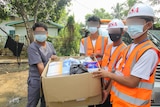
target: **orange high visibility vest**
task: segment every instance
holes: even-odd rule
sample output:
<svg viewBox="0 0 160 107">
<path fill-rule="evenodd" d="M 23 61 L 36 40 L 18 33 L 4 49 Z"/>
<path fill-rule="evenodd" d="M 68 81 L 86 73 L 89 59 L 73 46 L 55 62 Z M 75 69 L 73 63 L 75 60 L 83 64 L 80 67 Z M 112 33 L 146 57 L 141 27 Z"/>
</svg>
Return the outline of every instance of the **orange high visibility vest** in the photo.
<svg viewBox="0 0 160 107">
<path fill-rule="evenodd" d="M 156 65 L 155 68 L 150 76 L 149 80 L 143 80 L 142 78 L 138 86 L 135 88 L 126 87 L 126 86 L 119 84 L 116 82 L 113 83 L 112 86 L 111 92 L 113 101 L 113 107 L 150 107 L 151 101 L 150 103 L 152 91 L 154 83 L 154 75 L 156 71 Z M 130 48 L 130 46 L 126 48 L 122 57 L 122 60 L 119 66 L 118 71 L 122 71 L 125 77 L 130 76 L 130 73 L 133 67 L 139 59 L 143 54 L 145 52 L 149 49 L 154 49 L 159 55 L 159 51 L 150 40 L 147 41 L 142 43 L 136 46 L 131 53 L 127 59 L 126 58 L 128 51 Z M 159 60 L 157 63 L 158 64 Z M 160 59 L 160 56 L 159 57 Z"/>
<path fill-rule="evenodd" d="M 121 52 L 125 49 L 123 48 L 126 48 L 126 45 L 123 41 L 115 50 L 112 54 L 111 56 L 111 50 L 113 46 L 113 43 L 109 45 L 106 47 L 102 61 L 102 65 L 100 66 L 104 67 L 108 67 L 108 71 L 110 72 L 114 70 L 115 68 L 115 66 L 117 62 L 120 58 L 120 56 Z"/>
<path fill-rule="evenodd" d="M 85 54 L 87 56 L 91 56 L 93 53 L 102 54 L 103 56 L 104 52 L 104 48 L 105 50 L 107 43 L 108 45 L 108 38 L 107 37 L 99 36 L 98 37 L 96 41 L 95 49 L 92 43 L 92 41 L 89 35 L 88 37 L 87 37 L 82 39 L 81 41 L 84 46 Z M 100 65 L 101 65 L 101 62 L 102 58 L 101 57 L 97 57 L 97 59 Z"/>
</svg>

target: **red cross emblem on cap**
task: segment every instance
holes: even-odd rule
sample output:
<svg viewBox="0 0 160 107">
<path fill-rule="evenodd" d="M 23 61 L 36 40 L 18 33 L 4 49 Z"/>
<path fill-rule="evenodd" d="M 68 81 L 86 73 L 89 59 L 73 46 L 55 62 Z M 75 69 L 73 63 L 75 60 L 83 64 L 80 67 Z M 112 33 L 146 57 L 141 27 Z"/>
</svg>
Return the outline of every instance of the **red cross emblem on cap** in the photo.
<svg viewBox="0 0 160 107">
<path fill-rule="evenodd" d="M 117 23 L 115 22 L 113 22 L 109 24 L 108 27 L 112 27 L 117 26 Z"/>
<path fill-rule="evenodd" d="M 135 7 L 137 8 L 132 8 L 129 13 L 129 14 L 138 13 L 139 11 L 139 7 Z"/>
</svg>

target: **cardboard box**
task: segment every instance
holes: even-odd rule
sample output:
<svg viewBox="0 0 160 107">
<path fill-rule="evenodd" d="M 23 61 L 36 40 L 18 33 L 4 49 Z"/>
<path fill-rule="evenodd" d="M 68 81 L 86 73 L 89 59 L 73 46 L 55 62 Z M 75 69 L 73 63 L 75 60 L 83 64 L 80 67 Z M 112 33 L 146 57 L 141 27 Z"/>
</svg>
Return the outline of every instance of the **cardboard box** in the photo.
<svg viewBox="0 0 160 107">
<path fill-rule="evenodd" d="M 42 84 L 45 98 L 46 102 L 49 107 L 73 107 L 87 105 L 94 105 L 99 104 L 99 103 L 102 99 L 102 95 L 101 80 L 96 78 L 93 78 L 91 73 L 87 73 L 71 75 L 61 75 L 49 77 L 46 77 L 46 74 L 48 70 L 48 66 L 51 61 L 49 61 L 44 70 L 42 74 Z"/>
</svg>

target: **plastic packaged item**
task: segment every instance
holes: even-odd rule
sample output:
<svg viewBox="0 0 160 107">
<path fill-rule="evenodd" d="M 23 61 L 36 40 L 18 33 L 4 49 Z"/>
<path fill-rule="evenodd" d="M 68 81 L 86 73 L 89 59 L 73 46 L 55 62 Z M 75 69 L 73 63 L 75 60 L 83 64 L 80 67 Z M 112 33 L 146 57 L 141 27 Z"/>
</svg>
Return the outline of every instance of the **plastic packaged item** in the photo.
<svg viewBox="0 0 160 107">
<path fill-rule="evenodd" d="M 65 75 L 69 75 L 70 73 L 70 69 L 71 61 L 69 60 L 64 60 L 63 63 L 62 70 L 62 74 Z"/>
<path fill-rule="evenodd" d="M 87 68 L 88 72 L 91 72 L 98 71 L 99 67 L 98 66 L 98 62 L 94 61 L 90 62 L 84 62 L 83 65 Z"/>
<path fill-rule="evenodd" d="M 70 68 L 70 75 L 75 74 L 80 74 L 88 72 L 87 68 L 82 64 L 72 64 Z"/>
<path fill-rule="evenodd" d="M 72 64 L 80 64 L 80 61 L 78 59 L 70 58 L 68 59 L 66 59 L 63 61 L 62 72 L 63 75 L 69 75 L 70 73 L 70 68 Z"/>
<path fill-rule="evenodd" d="M 71 64 L 80 64 L 80 61 L 78 59 L 72 58 L 67 59 L 70 60 Z"/>
<path fill-rule="evenodd" d="M 92 57 L 87 57 L 83 60 L 85 60 L 85 62 L 91 62 L 94 61 L 90 58 Z"/>
</svg>

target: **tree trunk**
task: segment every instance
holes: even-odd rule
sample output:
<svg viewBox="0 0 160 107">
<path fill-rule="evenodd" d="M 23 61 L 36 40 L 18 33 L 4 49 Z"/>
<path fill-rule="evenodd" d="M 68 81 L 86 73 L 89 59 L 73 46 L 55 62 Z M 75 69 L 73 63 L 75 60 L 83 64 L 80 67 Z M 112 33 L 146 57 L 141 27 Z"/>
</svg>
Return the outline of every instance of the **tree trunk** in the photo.
<svg viewBox="0 0 160 107">
<path fill-rule="evenodd" d="M 27 34 L 27 38 L 28 44 L 32 43 L 34 41 L 33 34 L 31 27 L 29 23 L 29 20 L 27 16 L 24 11 L 21 10 L 21 15 L 25 25 Z"/>
<path fill-rule="evenodd" d="M 34 23 L 38 22 L 37 21 L 37 18 L 38 10 L 41 0 L 38 0 L 37 3 L 37 4 L 34 8 Z"/>
<path fill-rule="evenodd" d="M 32 29 L 28 27 L 28 29 L 26 26 L 27 36 L 28 40 L 29 38 L 29 44 L 33 42 L 34 40 Z"/>
</svg>

